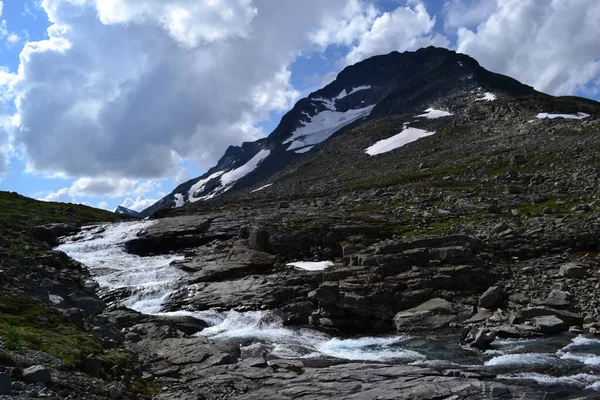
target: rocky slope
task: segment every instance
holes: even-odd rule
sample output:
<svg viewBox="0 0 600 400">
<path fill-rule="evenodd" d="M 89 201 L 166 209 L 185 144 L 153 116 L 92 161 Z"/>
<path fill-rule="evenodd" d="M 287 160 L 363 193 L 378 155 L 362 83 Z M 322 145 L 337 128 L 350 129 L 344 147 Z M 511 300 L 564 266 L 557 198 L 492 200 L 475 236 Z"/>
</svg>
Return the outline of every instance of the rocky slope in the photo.
<svg viewBox="0 0 600 400">
<path fill-rule="evenodd" d="M 229 191 L 238 190 L 269 177 L 313 149 L 328 138 L 347 129 L 351 126 L 387 116 L 420 111 L 433 104 L 456 110 L 463 108 L 488 92 L 492 92 L 498 97 L 532 94 L 534 90 L 510 78 L 484 70 L 473 58 L 443 49 L 430 47 L 416 52 L 396 53 L 374 57 L 344 69 L 332 83 L 302 99 L 284 116 L 276 129 L 267 137 L 251 143 L 245 143 L 240 147 L 231 146 L 216 165 L 202 176 L 181 184 L 170 194 L 141 213 L 145 217 L 159 210 L 178 207 L 188 203 L 210 199 Z"/>
</svg>

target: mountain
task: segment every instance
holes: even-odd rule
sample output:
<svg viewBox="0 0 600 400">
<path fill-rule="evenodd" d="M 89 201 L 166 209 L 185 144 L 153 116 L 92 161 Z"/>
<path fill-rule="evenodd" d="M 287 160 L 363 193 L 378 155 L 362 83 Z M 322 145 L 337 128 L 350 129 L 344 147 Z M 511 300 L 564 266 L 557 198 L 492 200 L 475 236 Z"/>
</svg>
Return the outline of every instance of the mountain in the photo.
<svg viewBox="0 0 600 400">
<path fill-rule="evenodd" d="M 275 130 L 266 138 L 229 147 L 217 164 L 203 175 L 180 185 L 171 193 L 141 213 L 143 217 L 162 209 L 180 207 L 188 203 L 211 199 L 233 189 L 241 189 L 269 177 L 305 154 L 310 152 L 322 142 L 348 128 L 366 121 L 400 113 L 420 110 L 433 103 L 457 109 L 490 92 L 499 97 L 534 93 L 533 89 L 510 78 L 489 72 L 483 68 L 471 57 L 444 49 L 431 47 L 417 51 L 376 56 L 344 69 L 332 83 L 302 99 L 285 115 Z"/>
<path fill-rule="evenodd" d="M 141 214 L 137 211 L 121 206 L 118 206 L 114 213 L 118 214 L 137 218 L 141 218 Z"/>
</svg>

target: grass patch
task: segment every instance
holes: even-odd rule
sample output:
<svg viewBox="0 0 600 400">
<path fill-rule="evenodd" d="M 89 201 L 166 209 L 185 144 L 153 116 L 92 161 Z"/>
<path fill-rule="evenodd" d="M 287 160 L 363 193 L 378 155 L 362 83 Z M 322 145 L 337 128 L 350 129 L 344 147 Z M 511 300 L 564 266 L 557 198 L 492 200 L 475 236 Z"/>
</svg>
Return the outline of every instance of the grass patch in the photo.
<svg viewBox="0 0 600 400">
<path fill-rule="evenodd" d="M 13 351 L 22 348 L 27 348 L 45 352 L 60 359 L 72 367 L 78 367 L 86 355 L 93 353 L 100 353 L 102 349 L 100 340 L 94 336 L 83 332 L 58 311 L 48 307 L 28 297 L 18 295 L 12 296 L 4 292 L 0 296 L 0 335 L 5 336 Z"/>
</svg>

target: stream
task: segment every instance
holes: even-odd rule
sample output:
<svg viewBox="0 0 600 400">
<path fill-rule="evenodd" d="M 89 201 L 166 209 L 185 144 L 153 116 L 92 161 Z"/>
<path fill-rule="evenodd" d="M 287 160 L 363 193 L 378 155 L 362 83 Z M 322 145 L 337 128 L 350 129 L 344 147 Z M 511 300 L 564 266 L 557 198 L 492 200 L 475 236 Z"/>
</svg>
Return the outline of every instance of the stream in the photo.
<svg viewBox="0 0 600 400">
<path fill-rule="evenodd" d="M 471 371 L 497 375 L 497 379 L 510 380 L 526 379 L 542 385 L 558 385 L 600 392 L 600 339 L 585 335 L 566 334 L 526 340 L 496 340 L 489 351 L 480 353 L 461 347 L 457 337 L 426 335 L 408 335 L 398 334 L 383 336 L 337 337 L 314 329 L 285 327 L 277 315 L 268 311 L 228 312 L 209 311 L 197 312 L 184 311 L 161 313 L 161 305 L 165 298 L 182 284 L 183 274 L 169 263 L 184 257 L 177 254 L 142 257 L 126 253 L 122 246 L 125 241 L 135 237 L 136 233 L 149 227 L 154 221 L 143 221 L 85 227 L 80 234 L 66 238 L 58 249 L 86 265 L 99 284 L 102 292 L 126 288 L 130 294 L 121 304 L 137 311 L 148 314 L 190 315 L 205 321 L 211 326 L 198 334 L 217 340 L 233 340 L 245 345 L 258 342 L 267 346 L 273 355 L 281 358 L 311 360 L 328 359 L 334 360 L 375 361 Z"/>
</svg>

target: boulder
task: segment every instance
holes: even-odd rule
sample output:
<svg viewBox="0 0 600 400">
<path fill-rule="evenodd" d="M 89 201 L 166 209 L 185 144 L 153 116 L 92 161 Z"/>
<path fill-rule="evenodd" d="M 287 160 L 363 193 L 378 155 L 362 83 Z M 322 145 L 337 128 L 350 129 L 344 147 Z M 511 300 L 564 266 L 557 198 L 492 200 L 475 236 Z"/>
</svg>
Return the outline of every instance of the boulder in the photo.
<svg viewBox="0 0 600 400">
<path fill-rule="evenodd" d="M 480 297 L 479 302 L 479 306 L 485 308 L 492 308 L 500 302 L 502 293 L 502 288 L 498 286 L 490 286 Z"/>
<path fill-rule="evenodd" d="M 33 383 L 41 382 L 46 383 L 50 382 L 51 378 L 50 372 L 43 366 L 39 365 L 35 365 L 27 368 L 23 370 L 22 375 L 23 380 Z"/>
<path fill-rule="evenodd" d="M 583 317 L 578 314 L 562 310 L 559 310 L 548 307 L 533 307 L 520 310 L 510 316 L 510 324 L 519 324 L 536 317 L 549 316 L 554 316 L 562 320 L 567 326 L 580 325 L 583 323 Z"/>
<path fill-rule="evenodd" d="M 256 250 L 264 252 L 268 252 L 269 248 L 269 236 L 270 238 L 269 232 L 261 228 L 256 226 L 252 226 L 249 230 L 249 243 L 250 247 Z"/>
<path fill-rule="evenodd" d="M 467 344 L 471 347 L 484 351 L 488 349 L 490 345 L 496 338 L 496 334 L 488 328 L 480 328 L 476 326 L 471 328 L 463 340 Z"/>
<path fill-rule="evenodd" d="M 399 312 L 395 315 L 393 321 L 397 330 L 402 332 L 411 331 L 439 329 L 447 326 L 458 319 L 458 311 L 456 305 L 440 298 L 434 298 L 416 307 Z"/>
<path fill-rule="evenodd" d="M 570 294 L 559 290 L 552 290 L 548 296 L 543 300 L 539 302 L 542 305 L 553 307 L 559 307 L 557 308 L 565 307 L 569 305 L 570 301 L 569 302 Z"/>
<path fill-rule="evenodd" d="M 121 391 L 118 387 L 114 386 L 111 386 L 109 389 L 109 397 L 112 399 L 117 399 L 121 397 Z"/>
<path fill-rule="evenodd" d="M 587 273 L 586 268 L 579 264 L 575 263 L 567 263 L 560 266 L 559 273 L 562 276 L 566 278 L 582 278 L 586 277 Z"/>
<path fill-rule="evenodd" d="M 552 334 L 561 332 L 567 330 L 567 325 L 559 318 L 555 316 L 542 316 L 540 317 L 536 317 L 531 319 L 532 324 L 542 333 Z"/>
</svg>

